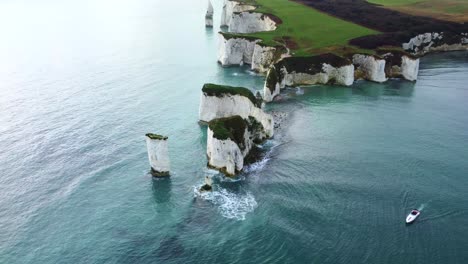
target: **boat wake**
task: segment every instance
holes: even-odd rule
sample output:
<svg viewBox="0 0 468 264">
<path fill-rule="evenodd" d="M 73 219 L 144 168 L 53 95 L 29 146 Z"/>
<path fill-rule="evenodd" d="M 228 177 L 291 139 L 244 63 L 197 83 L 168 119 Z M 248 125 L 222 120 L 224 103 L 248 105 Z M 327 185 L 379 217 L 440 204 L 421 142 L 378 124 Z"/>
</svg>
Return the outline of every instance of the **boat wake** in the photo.
<svg viewBox="0 0 468 264">
<path fill-rule="evenodd" d="M 254 211 L 257 206 L 257 203 L 253 195 L 248 192 L 243 194 L 235 193 L 221 187 L 217 187 L 214 191 L 210 192 L 200 192 L 199 190 L 201 186 L 194 186 L 194 192 L 195 196 L 201 197 L 203 199 L 210 202 L 215 205 L 218 206 L 218 210 L 222 216 L 226 218 L 231 219 L 242 221 L 246 219 L 246 215 Z"/>
</svg>

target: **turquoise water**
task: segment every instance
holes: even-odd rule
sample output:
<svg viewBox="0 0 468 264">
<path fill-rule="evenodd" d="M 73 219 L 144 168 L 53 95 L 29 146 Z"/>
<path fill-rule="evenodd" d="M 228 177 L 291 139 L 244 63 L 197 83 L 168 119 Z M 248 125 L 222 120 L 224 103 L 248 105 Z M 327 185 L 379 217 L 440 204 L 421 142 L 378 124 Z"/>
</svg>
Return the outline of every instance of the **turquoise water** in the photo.
<svg viewBox="0 0 468 264">
<path fill-rule="evenodd" d="M 279 102 L 270 105 L 269 109 L 289 114 L 277 136 L 266 144 L 267 157 L 247 170 L 238 182 L 215 176 L 215 192 L 208 197 L 196 198 L 194 190 L 206 174 L 217 175 L 205 167 L 206 129 L 197 123 L 200 89 L 204 82 L 223 83 L 260 89 L 264 81 L 244 68 L 221 68 L 216 62 L 216 30 L 204 30 L 205 1 L 117 0 L 74 1 L 19 1 L 3 0 L 0 5 L 0 88 L 0 263 L 375 263 L 464 263 L 468 257 L 467 196 L 468 182 L 468 104 L 468 56 L 467 52 L 436 55 L 424 58 L 418 83 L 391 81 L 385 84 L 358 82 L 351 88 L 318 86 L 286 91 Z M 150 176 L 143 135 L 147 132 L 158 132 L 169 135 L 172 178 L 156 181 Z M 422 215 L 414 225 L 405 226 L 404 217 L 414 207 L 422 209 Z M 218 20 L 221 1 L 215 1 L 215 9 Z"/>
</svg>

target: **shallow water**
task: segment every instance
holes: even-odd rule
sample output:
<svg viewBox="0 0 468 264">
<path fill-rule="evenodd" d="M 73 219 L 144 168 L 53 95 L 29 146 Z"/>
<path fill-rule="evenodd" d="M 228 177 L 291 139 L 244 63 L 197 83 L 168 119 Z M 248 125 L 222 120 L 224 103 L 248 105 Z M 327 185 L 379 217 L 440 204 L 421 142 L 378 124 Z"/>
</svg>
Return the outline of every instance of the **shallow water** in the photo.
<svg viewBox="0 0 468 264">
<path fill-rule="evenodd" d="M 261 89 L 263 78 L 253 75 L 246 67 L 222 69 L 216 62 L 216 30 L 204 30 L 205 1 L 118 0 L 76 1 L 7 1 L 0 2 L 0 31 L 4 40 L 0 43 L 0 203 L 0 263 L 267 263 L 347 263 L 360 262 L 383 263 L 463 263 L 468 257 L 465 249 L 468 235 L 467 219 L 468 121 L 467 52 L 435 55 L 423 59 L 418 83 L 391 81 L 385 84 L 358 82 L 351 88 L 318 86 L 287 90 L 280 101 L 268 106 L 271 110 L 287 112 L 288 117 L 279 134 L 266 144 L 267 157 L 234 182 L 215 175 L 215 193 L 199 198 L 194 191 L 206 174 L 218 175 L 205 167 L 206 128 L 197 123 L 200 88 L 205 81 Z M 150 176 L 143 134 L 157 132 L 169 135 L 172 178 L 158 181 Z M 403 220 L 411 208 L 423 208 L 420 220 L 406 227 Z M 217 26 L 221 1 L 215 3 Z"/>
</svg>

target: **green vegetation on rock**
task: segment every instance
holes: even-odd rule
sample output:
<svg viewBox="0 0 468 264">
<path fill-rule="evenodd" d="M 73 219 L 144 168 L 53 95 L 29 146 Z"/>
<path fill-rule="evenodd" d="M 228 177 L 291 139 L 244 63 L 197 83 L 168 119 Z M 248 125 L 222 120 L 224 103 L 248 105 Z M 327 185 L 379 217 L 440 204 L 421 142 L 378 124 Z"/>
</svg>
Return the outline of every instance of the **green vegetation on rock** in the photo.
<svg viewBox="0 0 468 264">
<path fill-rule="evenodd" d="M 247 122 L 239 115 L 225 118 L 216 119 L 209 122 L 209 129 L 213 131 L 213 137 L 219 140 L 225 140 L 230 139 L 238 145 L 241 150 L 245 148 L 244 141 L 245 143 L 244 137 L 245 131 L 247 127 Z"/>
<path fill-rule="evenodd" d="M 151 139 L 156 140 L 167 140 L 168 138 L 167 136 L 163 136 L 158 134 L 148 133 L 144 136 L 146 136 Z"/>
<path fill-rule="evenodd" d="M 209 96 L 213 96 L 222 97 L 226 94 L 235 95 L 240 95 L 249 98 L 254 105 L 259 106 L 259 103 L 255 96 L 249 89 L 242 87 L 235 87 L 224 85 L 220 85 L 208 83 L 203 85 L 202 91 L 205 95 Z"/>
</svg>

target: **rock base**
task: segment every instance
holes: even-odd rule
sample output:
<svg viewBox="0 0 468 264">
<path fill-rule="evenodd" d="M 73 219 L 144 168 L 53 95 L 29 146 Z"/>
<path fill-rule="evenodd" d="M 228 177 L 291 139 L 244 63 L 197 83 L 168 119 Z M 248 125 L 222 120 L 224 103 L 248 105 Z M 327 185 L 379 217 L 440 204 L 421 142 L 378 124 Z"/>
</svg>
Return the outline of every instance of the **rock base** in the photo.
<svg viewBox="0 0 468 264">
<path fill-rule="evenodd" d="M 166 177 L 170 176 L 170 172 L 168 171 L 157 171 L 152 168 L 151 168 L 150 172 L 153 177 L 157 177 L 158 178 L 162 177 Z"/>
</svg>

